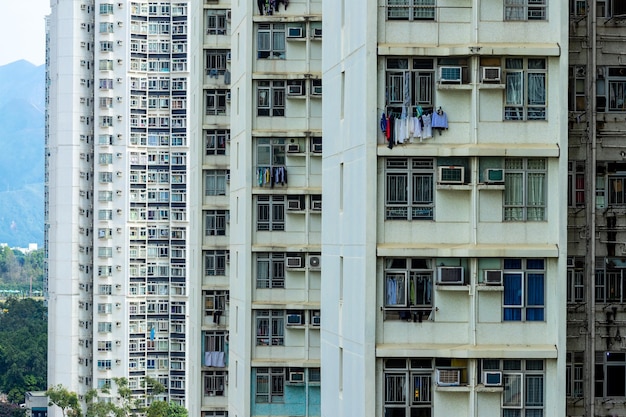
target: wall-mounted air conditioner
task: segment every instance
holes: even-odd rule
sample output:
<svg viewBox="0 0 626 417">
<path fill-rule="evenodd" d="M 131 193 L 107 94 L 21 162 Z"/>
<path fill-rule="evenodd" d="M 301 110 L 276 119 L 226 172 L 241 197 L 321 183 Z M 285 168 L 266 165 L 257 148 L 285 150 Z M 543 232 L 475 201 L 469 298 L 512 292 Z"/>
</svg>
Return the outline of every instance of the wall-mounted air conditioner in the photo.
<svg viewBox="0 0 626 417">
<path fill-rule="evenodd" d="M 489 184 L 493 184 L 504 183 L 504 170 L 500 168 L 489 168 L 484 171 L 483 175 L 483 179 L 485 183 Z"/>
<path fill-rule="evenodd" d="M 320 200 L 315 200 L 311 202 L 311 210 L 320 211 L 322 210 L 322 201 Z"/>
<path fill-rule="evenodd" d="M 289 375 L 289 382 L 292 383 L 304 383 L 304 372 L 290 372 Z"/>
<path fill-rule="evenodd" d="M 300 148 L 299 144 L 295 143 L 291 143 L 287 145 L 287 152 L 290 153 L 298 153 L 300 152 Z"/>
<path fill-rule="evenodd" d="M 501 68 L 499 67 L 482 67 L 482 82 L 500 82 L 501 80 Z"/>
<path fill-rule="evenodd" d="M 302 258 L 300 257 L 286 257 L 285 264 L 286 268 L 301 268 L 303 267 L 302 262 Z"/>
<path fill-rule="evenodd" d="M 440 83 L 455 83 L 460 84 L 462 81 L 462 68 L 459 66 L 440 66 L 439 69 L 439 79 Z"/>
<path fill-rule="evenodd" d="M 287 325 L 290 326 L 302 325 L 303 323 L 303 317 L 301 313 L 294 313 L 290 314 L 287 314 Z"/>
<path fill-rule="evenodd" d="M 484 386 L 502 386 L 502 372 L 498 371 L 485 371 L 483 374 L 483 382 Z"/>
<path fill-rule="evenodd" d="M 312 95 L 322 95 L 322 86 L 320 85 L 316 86 L 313 86 L 312 89 Z"/>
<path fill-rule="evenodd" d="M 300 85 L 289 85 L 288 87 L 287 94 L 291 96 L 297 96 L 302 95 L 302 86 Z"/>
<path fill-rule="evenodd" d="M 308 264 L 310 269 L 317 269 L 321 268 L 321 256 L 319 255 L 310 255 L 308 259 Z"/>
<path fill-rule="evenodd" d="M 438 166 L 438 183 L 443 184 L 464 184 L 464 167 L 460 166 Z"/>
<path fill-rule="evenodd" d="M 303 28 L 301 27 L 289 27 L 288 30 L 287 34 L 287 38 L 302 38 L 303 36 Z"/>
<path fill-rule="evenodd" d="M 299 199 L 297 200 L 288 200 L 287 203 L 287 210 L 293 211 L 297 211 L 302 210 L 301 203 Z"/>
<path fill-rule="evenodd" d="M 322 37 L 322 28 L 314 28 L 313 31 L 313 37 L 318 38 Z"/>
<path fill-rule="evenodd" d="M 502 285 L 503 279 L 503 275 L 501 270 L 485 270 L 484 273 L 484 283 L 488 285 Z"/>
<path fill-rule="evenodd" d="M 456 386 L 460 385 L 460 375 L 461 373 L 459 369 L 436 369 L 436 377 L 437 385 L 442 386 Z"/>
<path fill-rule="evenodd" d="M 321 321 L 321 317 L 319 316 L 312 316 L 311 320 L 311 324 L 314 326 L 320 326 Z"/>
<path fill-rule="evenodd" d="M 437 269 L 437 284 L 446 284 L 459 285 L 464 283 L 464 271 L 463 267 L 459 267 L 439 266 Z"/>
</svg>

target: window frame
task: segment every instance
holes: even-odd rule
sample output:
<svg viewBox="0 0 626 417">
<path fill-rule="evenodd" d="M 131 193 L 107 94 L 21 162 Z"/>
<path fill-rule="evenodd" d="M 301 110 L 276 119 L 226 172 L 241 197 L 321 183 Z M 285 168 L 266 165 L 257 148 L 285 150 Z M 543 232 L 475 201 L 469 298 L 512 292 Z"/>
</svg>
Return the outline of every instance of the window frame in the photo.
<svg viewBox="0 0 626 417">
<path fill-rule="evenodd" d="M 410 95 L 409 102 L 410 103 L 409 114 L 415 114 L 420 107 L 423 110 L 432 110 L 435 106 L 435 85 L 436 79 L 437 63 L 434 58 L 424 57 L 387 57 L 385 61 L 385 85 L 387 114 L 401 114 L 404 106 L 404 95 L 405 91 L 404 84 L 407 80 L 410 84 L 408 89 Z"/>
<path fill-rule="evenodd" d="M 285 117 L 286 97 L 286 81 L 282 80 L 259 80 L 256 85 L 257 105 L 257 116 L 266 117 Z"/>
<path fill-rule="evenodd" d="M 436 167 L 434 158 L 397 158 L 385 158 L 385 220 L 434 220 L 435 198 L 435 171 Z M 401 183 L 404 177 L 404 184 Z M 420 183 L 421 187 L 417 188 Z"/>
<path fill-rule="evenodd" d="M 208 237 L 209 236 L 226 236 L 226 231 L 229 214 L 229 210 L 204 210 L 204 235 Z"/>
<path fill-rule="evenodd" d="M 255 369 L 255 394 L 254 399 L 255 403 L 265 403 L 269 404 L 276 403 L 284 403 L 285 392 L 284 388 L 286 380 L 286 369 L 282 367 L 259 367 Z"/>
<path fill-rule="evenodd" d="M 547 208 L 548 164 L 549 160 L 546 158 L 505 158 L 505 190 L 503 194 L 503 221 L 547 221 Z M 519 182 L 521 181 L 516 190 L 513 181 Z M 537 179 L 542 176 L 541 184 L 537 183 Z M 539 168 L 539 163 L 543 166 Z M 542 189 L 537 190 L 538 186 Z M 533 198 L 536 202 L 532 203 Z"/>
<path fill-rule="evenodd" d="M 285 252 L 258 252 L 256 255 L 256 280 L 256 288 L 263 289 L 273 289 L 277 288 L 284 289 L 286 276 L 285 269 Z"/>
<path fill-rule="evenodd" d="M 504 258 L 503 263 L 503 271 L 502 322 L 545 322 L 546 292 L 546 260 L 542 258 Z"/>
<path fill-rule="evenodd" d="M 256 37 L 257 59 L 286 59 L 286 23 L 258 23 L 256 27 Z"/>
<path fill-rule="evenodd" d="M 387 415 L 388 410 L 404 410 L 405 415 L 413 415 L 413 410 L 420 415 L 419 410 L 430 410 L 425 413 L 433 416 L 434 392 L 434 374 L 435 368 L 433 358 L 388 358 L 383 360 L 383 386 L 382 401 L 383 415 Z M 401 361 L 406 361 L 403 367 Z"/>
<path fill-rule="evenodd" d="M 203 253 L 203 260 L 204 276 L 225 276 L 227 260 L 229 251 L 227 250 L 204 250 Z"/>
<path fill-rule="evenodd" d="M 223 196 L 227 195 L 227 177 L 229 174 L 229 170 L 204 170 L 204 196 L 206 197 Z"/>
<path fill-rule="evenodd" d="M 505 86 L 504 99 L 504 108 L 503 121 L 543 121 L 547 120 L 548 99 L 547 95 L 548 89 L 547 85 L 548 79 L 548 60 L 544 57 L 513 57 L 504 59 L 504 82 Z M 531 79 L 533 85 L 537 87 L 536 98 L 532 99 L 530 94 L 531 88 Z M 542 68 L 538 67 L 540 64 Z"/>
<path fill-rule="evenodd" d="M 257 231 L 285 231 L 285 203 L 286 199 L 284 195 L 256 195 L 256 217 Z"/>
<path fill-rule="evenodd" d="M 398 20 L 417 21 L 436 21 L 436 17 L 437 5 L 435 0 L 386 0 L 386 6 L 387 10 L 386 15 L 386 19 L 392 21 Z"/>
<path fill-rule="evenodd" d="M 255 346 L 285 346 L 285 326 L 286 322 L 284 310 L 255 310 Z"/>
<path fill-rule="evenodd" d="M 548 11 L 547 0 L 504 0 L 504 21 L 547 21 Z"/>
</svg>

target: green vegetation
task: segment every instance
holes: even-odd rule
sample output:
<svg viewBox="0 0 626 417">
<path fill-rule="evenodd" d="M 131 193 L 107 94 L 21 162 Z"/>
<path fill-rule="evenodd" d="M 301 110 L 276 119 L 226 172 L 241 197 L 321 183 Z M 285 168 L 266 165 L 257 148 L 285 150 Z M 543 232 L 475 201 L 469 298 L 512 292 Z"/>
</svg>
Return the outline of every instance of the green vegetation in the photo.
<svg viewBox="0 0 626 417">
<path fill-rule="evenodd" d="M 44 250 L 42 249 L 25 254 L 17 250 L 13 250 L 5 246 L 0 248 L 0 297 L 4 294 L 23 295 L 29 295 L 32 287 L 33 294 L 41 294 L 43 289 L 44 267 Z"/>
<path fill-rule="evenodd" d="M 24 299 L 10 298 L 3 303 L 0 313 L 0 392 L 7 393 L 10 403 L 24 403 L 24 392 L 29 391 L 45 390 L 46 386 L 47 360 L 47 311 L 43 302 L 28 298 Z"/>
</svg>

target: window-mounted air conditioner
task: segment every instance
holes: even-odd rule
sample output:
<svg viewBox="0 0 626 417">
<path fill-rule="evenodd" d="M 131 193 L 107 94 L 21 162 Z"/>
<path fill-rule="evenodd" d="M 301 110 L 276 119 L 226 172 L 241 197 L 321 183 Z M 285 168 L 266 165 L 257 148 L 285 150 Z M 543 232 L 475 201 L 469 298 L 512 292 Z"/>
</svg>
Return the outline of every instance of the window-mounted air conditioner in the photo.
<svg viewBox="0 0 626 417">
<path fill-rule="evenodd" d="M 121 340 L 116 340 L 116 346 L 121 346 Z"/>
<path fill-rule="evenodd" d="M 574 257 L 567 257 L 567 267 L 569 268 L 573 268 L 575 266 L 575 262 Z"/>
<path fill-rule="evenodd" d="M 443 184 L 464 184 L 464 167 L 460 166 L 438 166 L 438 183 Z"/>
<path fill-rule="evenodd" d="M 226 101 L 229 102 L 231 101 L 231 93 L 229 90 L 226 94 Z"/>
<path fill-rule="evenodd" d="M 287 38 L 302 38 L 303 36 L 303 28 L 301 27 L 289 27 L 288 30 L 287 34 Z"/>
<path fill-rule="evenodd" d="M 230 21 L 232 17 L 232 13 L 231 10 L 227 10 L 226 15 L 226 20 Z"/>
<path fill-rule="evenodd" d="M 287 325 L 295 326 L 296 325 L 302 325 L 303 323 L 303 318 L 302 314 L 298 313 L 294 313 L 292 314 L 288 314 L 287 317 Z"/>
<path fill-rule="evenodd" d="M 439 79 L 441 83 L 456 83 L 460 84 L 462 81 L 462 68 L 459 66 L 440 66 L 439 69 Z"/>
<path fill-rule="evenodd" d="M 503 275 L 501 270 L 485 270 L 484 273 L 484 283 L 488 285 L 502 285 L 503 279 Z"/>
<path fill-rule="evenodd" d="M 287 203 L 287 209 L 293 211 L 295 211 L 302 210 L 301 203 L 299 199 L 297 200 L 288 200 Z"/>
<path fill-rule="evenodd" d="M 308 264 L 310 269 L 319 269 L 321 266 L 321 256 L 317 255 L 313 255 L 308 257 Z"/>
<path fill-rule="evenodd" d="M 302 258 L 300 257 L 286 257 L 285 264 L 286 268 L 302 268 Z"/>
<path fill-rule="evenodd" d="M 87 46 L 87 43 L 83 41 L 84 42 L 80 42 L 80 46 L 84 48 L 85 47 Z"/>
<path fill-rule="evenodd" d="M 230 178 L 231 180 L 230 173 L 227 173 L 225 178 L 226 182 L 226 183 L 230 183 Z"/>
<path fill-rule="evenodd" d="M 320 143 L 314 143 L 312 146 L 312 152 L 315 153 L 321 153 L 322 151 L 322 144 Z"/>
<path fill-rule="evenodd" d="M 230 252 L 227 252 L 225 256 L 225 259 L 226 263 L 230 263 Z"/>
<path fill-rule="evenodd" d="M 314 28 L 313 31 L 313 37 L 320 38 L 318 37 L 322 37 L 322 28 Z"/>
<path fill-rule="evenodd" d="M 484 386 L 492 386 L 496 387 L 498 386 L 502 386 L 502 372 L 498 371 L 485 371 L 483 374 L 483 382 Z"/>
<path fill-rule="evenodd" d="M 231 52 L 229 52 L 231 51 L 227 52 L 226 57 L 226 61 L 229 62 L 231 61 Z"/>
<path fill-rule="evenodd" d="M 464 271 L 463 267 L 455 267 L 441 266 L 437 268 L 437 284 L 447 284 L 458 285 L 464 283 Z"/>
<path fill-rule="evenodd" d="M 302 95 L 302 86 L 300 85 L 289 85 L 288 87 L 287 94 L 291 96 L 297 96 Z"/>
<path fill-rule="evenodd" d="M 82 29 L 86 29 L 87 28 L 87 24 L 85 23 L 81 23 L 81 27 Z"/>
<path fill-rule="evenodd" d="M 317 211 L 321 211 L 322 209 L 322 201 L 320 200 L 315 200 L 311 202 L 311 209 Z"/>
<path fill-rule="evenodd" d="M 85 4 L 81 4 L 80 7 L 81 10 L 85 10 L 87 9 L 87 5 Z"/>
<path fill-rule="evenodd" d="M 499 67 L 482 67 L 482 81 L 485 82 L 500 82 L 501 80 L 501 68 Z"/>
<path fill-rule="evenodd" d="M 488 184 L 493 184 L 504 183 L 504 170 L 500 168 L 489 168 L 484 170 L 483 178 L 484 182 Z"/>
<path fill-rule="evenodd" d="M 320 326 L 321 321 L 321 317 L 319 316 L 312 316 L 311 320 L 311 324 L 314 326 Z"/>
<path fill-rule="evenodd" d="M 289 375 L 289 382 L 292 383 L 303 383 L 304 381 L 304 372 L 290 372 Z"/>
<path fill-rule="evenodd" d="M 456 386 L 460 385 L 460 376 L 461 372 L 457 369 L 436 369 L 436 375 L 437 385 L 442 386 Z"/>
<path fill-rule="evenodd" d="M 287 145 L 287 152 L 290 153 L 299 153 L 300 151 L 300 149 L 299 144 L 295 143 L 292 143 Z"/>
<path fill-rule="evenodd" d="M 322 86 L 313 86 L 312 89 L 312 95 L 322 95 Z"/>
</svg>

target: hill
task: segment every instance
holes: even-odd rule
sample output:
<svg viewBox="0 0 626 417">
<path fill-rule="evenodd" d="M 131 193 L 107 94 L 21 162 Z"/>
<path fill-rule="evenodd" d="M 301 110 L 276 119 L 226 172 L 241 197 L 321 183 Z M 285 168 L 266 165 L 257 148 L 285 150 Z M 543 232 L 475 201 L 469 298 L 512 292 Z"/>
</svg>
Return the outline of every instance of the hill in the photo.
<svg viewBox="0 0 626 417">
<path fill-rule="evenodd" d="M 0 67 L 0 146 L 2 150 L 0 154 L 0 242 L 13 246 L 26 246 L 31 242 L 43 244 L 44 178 L 45 104 L 45 66 L 36 66 L 26 61 L 20 60 Z"/>
</svg>

